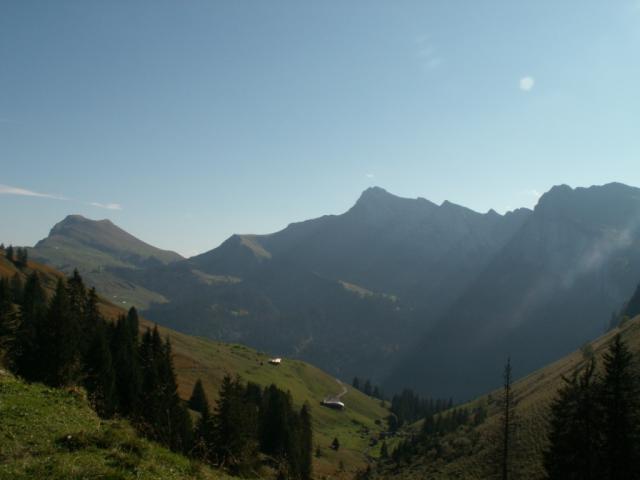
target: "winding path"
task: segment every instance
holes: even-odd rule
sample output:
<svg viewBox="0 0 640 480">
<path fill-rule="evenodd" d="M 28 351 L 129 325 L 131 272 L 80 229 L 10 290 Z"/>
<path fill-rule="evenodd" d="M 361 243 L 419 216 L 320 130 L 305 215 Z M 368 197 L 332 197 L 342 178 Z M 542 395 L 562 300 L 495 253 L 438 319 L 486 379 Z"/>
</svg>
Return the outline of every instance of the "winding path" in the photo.
<svg viewBox="0 0 640 480">
<path fill-rule="evenodd" d="M 342 397 L 348 393 L 348 390 L 344 383 L 337 379 L 336 378 L 336 382 L 342 387 L 342 391 L 333 398 L 336 400 L 341 400 Z"/>
</svg>

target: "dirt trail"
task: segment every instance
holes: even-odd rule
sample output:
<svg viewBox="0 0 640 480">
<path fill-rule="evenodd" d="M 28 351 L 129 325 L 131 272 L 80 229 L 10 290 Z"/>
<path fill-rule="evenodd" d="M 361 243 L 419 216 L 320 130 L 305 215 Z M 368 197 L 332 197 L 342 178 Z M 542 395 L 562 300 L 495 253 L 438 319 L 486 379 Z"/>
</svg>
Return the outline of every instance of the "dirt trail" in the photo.
<svg viewBox="0 0 640 480">
<path fill-rule="evenodd" d="M 346 386 L 340 380 L 336 379 L 336 382 L 342 387 L 342 391 L 334 397 L 336 400 L 340 400 L 342 397 L 348 393 L 348 390 Z"/>
</svg>

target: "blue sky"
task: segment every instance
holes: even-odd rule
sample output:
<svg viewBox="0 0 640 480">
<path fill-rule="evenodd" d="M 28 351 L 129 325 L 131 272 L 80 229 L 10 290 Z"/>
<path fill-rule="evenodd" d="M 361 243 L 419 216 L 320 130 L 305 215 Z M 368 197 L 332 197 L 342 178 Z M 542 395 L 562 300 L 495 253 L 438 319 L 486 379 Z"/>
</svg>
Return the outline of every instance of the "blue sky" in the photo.
<svg viewBox="0 0 640 480">
<path fill-rule="evenodd" d="M 347 210 L 366 187 L 377 184 L 398 195 L 451 201 L 482 211 L 534 206 L 538 194 L 559 183 L 581 186 L 617 181 L 640 187 L 640 1 L 460 1 L 236 0 L 178 1 L 4 0 L 0 8 L 0 241 L 30 245 L 47 234 L 50 227 L 71 212 L 97 219 L 108 218 L 147 242 L 188 255 L 211 249 L 233 233 L 268 233 L 295 221 Z"/>
</svg>

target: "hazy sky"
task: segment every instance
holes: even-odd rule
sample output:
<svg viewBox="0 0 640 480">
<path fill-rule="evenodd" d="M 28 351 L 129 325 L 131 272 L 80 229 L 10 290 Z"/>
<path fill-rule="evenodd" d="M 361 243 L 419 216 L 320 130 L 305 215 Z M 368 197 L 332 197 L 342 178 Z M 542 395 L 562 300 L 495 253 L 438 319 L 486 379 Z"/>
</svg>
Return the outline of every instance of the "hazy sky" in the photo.
<svg viewBox="0 0 640 480">
<path fill-rule="evenodd" d="M 538 194 L 559 183 L 581 186 L 617 181 L 640 186 L 640 0 L 406 1 L 294 0 L 57 1 L 4 0 L 0 2 L 0 241 L 30 245 L 47 234 L 50 227 L 71 212 L 97 219 L 108 218 L 147 242 L 189 255 L 213 248 L 232 233 L 268 233 L 290 222 L 347 210 L 366 187 L 377 184 L 398 195 L 451 201 L 482 211 L 534 206 Z"/>
</svg>

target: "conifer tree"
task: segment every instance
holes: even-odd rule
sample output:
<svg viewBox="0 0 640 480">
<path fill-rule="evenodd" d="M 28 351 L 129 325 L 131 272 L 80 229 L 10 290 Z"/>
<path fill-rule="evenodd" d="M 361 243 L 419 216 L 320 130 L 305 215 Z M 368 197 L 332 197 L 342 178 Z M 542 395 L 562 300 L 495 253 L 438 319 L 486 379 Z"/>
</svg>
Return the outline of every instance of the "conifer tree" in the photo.
<svg viewBox="0 0 640 480">
<path fill-rule="evenodd" d="M 81 360 L 78 345 L 79 325 L 75 317 L 70 314 L 70 307 L 68 291 L 64 281 L 59 279 L 55 293 L 50 303 L 43 327 L 40 347 L 42 351 L 42 368 L 45 373 L 44 378 L 45 383 L 54 386 L 61 386 L 77 384 L 82 370 Z"/>
<path fill-rule="evenodd" d="M 41 367 L 41 346 L 43 342 L 43 327 L 47 313 L 47 302 L 46 295 L 36 271 L 28 275 L 23 294 L 23 299 L 19 313 L 19 322 L 16 334 L 16 340 L 13 346 L 11 356 L 16 373 L 29 381 L 42 380 L 44 372 Z"/>
<path fill-rule="evenodd" d="M 137 340 L 139 333 L 139 319 L 137 311 L 135 307 L 131 307 L 127 313 L 127 324 L 129 331 L 130 337 Z"/>
<path fill-rule="evenodd" d="M 177 384 L 173 366 L 171 345 L 168 339 L 163 344 L 156 325 L 151 333 L 148 329 L 143 336 L 140 348 L 140 361 L 142 376 L 141 403 L 144 407 L 140 412 L 138 422 L 145 435 L 158 441 L 176 451 L 189 451 L 191 444 L 192 427 L 188 413 L 181 403 L 177 390 Z"/>
<path fill-rule="evenodd" d="M 24 287 L 20 273 L 15 273 L 11 280 L 11 296 L 13 303 L 21 304 L 23 300 Z"/>
<path fill-rule="evenodd" d="M 603 478 L 602 463 L 600 459 L 603 446 L 602 427 L 602 410 L 599 400 L 600 385 L 595 375 L 596 364 L 594 358 L 587 363 L 582 372 L 576 371 L 570 379 L 565 378 L 565 384 L 552 404 L 549 435 L 549 446 L 544 455 L 544 464 L 549 480 L 594 480 Z"/>
<path fill-rule="evenodd" d="M 300 427 L 301 429 L 299 447 L 300 451 L 300 478 L 303 480 L 309 480 L 312 475 L 312 459 L 313 443 L 312 422 L 309 405 L 304 404 L 300 412 Z"/>
<path fill-rule="evenodd" d="M 353 378 L 352 384 L 353 388 L 357 389 L 355 390 L 360 390 L 360 381 L 358 377 L 357 376 Z"/>
<path fill-rule="evenodd" d="M 92 287 L 88 292 L 86 296 L 84 308 L 84 318 L 81 327 L 81 345 L 83 357 L 84 356 L 88 355 L 91 344 L 94 342 L 96 333 L 98 329 L 103 327 L 105 322 L 100 311 L 98 296 L 94 287 Z M 108 337 L 109 332 L 106 329 L 103 336 L 110 341 Z"/>
<path fill-rule="evenodd" d="M 260 411 L 260 446 L 262 451 L 276 458 L 282 458 L 287 455 L 288 447 L 289 430 L 291 423 L 292 402 L 290 396 L 278 388 L 274 385 L 270 385 L 264 392 L 263 401 Z"/>
<path fill-rule="evenodd" d="M 639 472 L 640 464 L 640 384 L 633 361 L 633 357 L 618 333 L 604 356 L 604 371 L 601 394 L 604 419 L 603 433 L 604 437 L 604 462 L 607 469 L 606 473 L 608 479 L 621 479 L 631 478 Z"/>
<path fill-rule="evenodd" d="M 108 418 L 114 414 L 116 407 L 116 377 L 113 365 L 108 336 L 109 330 L 104 322 L 100 322 L 96 326 L 93 332 L 93 338 L 86 353 L 86 372 L 85 385 L 89 394 L 89 397 L 95 409 L 100 416 Z"/>
<path fill-rule="evenodd" d="M 198 421 L 194 432 L 193 451 L 195 456 L 205 462 L 214 463 L 215 459 L 215 430 L 209 404 L 207 403 L 204 408 Z"/>
<path fill-rule="evenodd" d="M 4 278 L 0 278 L 0 366 L 12 363 L 12 354 L 16 340 L 18 325 L 18 316 L 11 299 L 9 283 Z"/>
<path fill-rule="evenodd" d="M 242 401 L 244 394 L 239 378 L 233 380 L 228 375 L 224 378 L 219 394 L 219 398 L 213 416 L 213 425 L 215 442 L 214 451 L 217 463 L 221 466 L 226 466 L 233 472 L 237 474 L 246 473 L 251 469 L 256 457 L 257 448 L 256 435 L 256 410 L 252 408 L 247 408 L 247 404 Z"/>
<path fill-rule="evenodd" d="M 160 379 L 161 383 L 163 414 L 166 419 L 167 427 L 168 440 L 167 444 L 172 450 L 186 452 L 190 450 L 192 441 L 193 427 L 190 416 L 186 408 L 181 402 L 178 392 L 178 387 L 173 362 L 172 348 L 170 340 L 167 338 L 163 346 L 162 355 L 159 360 L 160 364 Z"/>
<path fill-rule="evenodd" d="M 375 386 L 373 389 L 372 396 L 375 398 L 380 399 L 382 398 L 380 390 L 378 386 Z"/>
<path fill-rule="evenodd" d="M 166 429 L 161 427 L 164 419 L 163 408 L 162 388 L 160 374 L 160 364 L 162 360 L 162 342 L 156 326 L 153 331 L 147 329 L 141 339 L 139 350 L 140 386 L 140 398 L 135 399 L 141 406 L 138 422 L 140 428 L 147 437 L 160 441 L 167 441 Z M 128 324 L 128 320 L 124 320 L 126 327 L 126 336 L 131 334 Z"/>
<path fill-rule="evenodd" d="M 140 403 L 141 387 L 141 373 L 138 350 L 138 340 L 137 331 L 133 335 L 133 330 L 128 319 L 124 316 L 120 316 L 116 323 L 111 336 L 111 347 L 113 363 L 116 374 L 116 385 L 118 412 L 125 416 L 135 416 L 138 412 Z"/>
<path fill-rule="evenodd" d="M 188 402 L 189 408 L 202 414 L 208 409 L 208 401 L 202 383 L 201 379 L 198 379 L 195 384 L 193 389 L 192 394 Z"/>
<path fill-rule="evenodd" d="M 369 379 L 368 378 L 365 382 L 364 386 L 363 391 L 366 395 L 371 396 L 372 392 L 372 388 L 371 383 Z"/>
<path fill-rule="evenodd" d="M 504 367 L 502 397 L 500 401 L 499 429 L 495 434 L 496 437 L 494 443 L 495 447 L 494 456 L 491 467 L 501 480 L 506 480 L 513 478 L 514 466 L 514 458 L 516 453 L 515 430 L 516 425 L 515 418 L 515 401 L 512 388 L 512 370 L 510 357 L 508 357 Z"/>
<path fill-rule="evenodd" d="M 17 251 L 17 256 L 16 261 L 17 265 L 21 266 L 22 267 L 26 267 L 28 263 L 28 253 L 27 249 L 23 247 L 24 248 L 18 248 Z"/>
<path fill-rule="evenodd" d="M 13 262 L 14 260 L 14 249 L 12 245 L 10 245 L 6 248 L 5 252 L 5 256 L 9 261 Z"/>
</svg>

